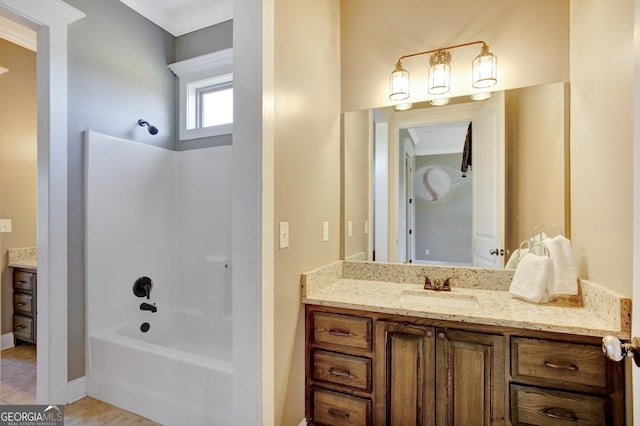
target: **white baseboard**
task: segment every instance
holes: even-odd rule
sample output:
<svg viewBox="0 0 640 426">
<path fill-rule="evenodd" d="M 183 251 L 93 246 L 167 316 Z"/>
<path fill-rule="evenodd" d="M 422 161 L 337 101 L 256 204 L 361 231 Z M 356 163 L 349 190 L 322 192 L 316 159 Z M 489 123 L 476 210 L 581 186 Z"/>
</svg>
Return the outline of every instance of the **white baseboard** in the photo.
<svg viewBox="0 0 640 426">
<path fill-rule="evenodd" d="M 68 403 L 74 402 L 86 396 L 87 396 L 86 389 L 86 381 L 84 376 L 67 383 L 67 399 Z"/>
<path fill-rule="evenodd" d="M 12 332 L 7 333 L 3 334 L 0 337 L 0 350 L 8 349 L 9 348 L 14 347 L 14 337 Z"/>
</svg>

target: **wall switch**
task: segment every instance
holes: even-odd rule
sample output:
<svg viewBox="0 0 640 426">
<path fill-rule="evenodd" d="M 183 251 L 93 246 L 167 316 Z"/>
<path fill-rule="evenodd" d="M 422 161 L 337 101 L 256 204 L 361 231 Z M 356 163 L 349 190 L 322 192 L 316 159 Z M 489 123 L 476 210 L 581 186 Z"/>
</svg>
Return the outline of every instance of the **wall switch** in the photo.
<svg viewBox="0 0 640 426">
<path fill-rule="evenodd" d="M 365 220 L 364 225 L 364 233 L 367 234 L 369 233 L 369 221 L 367 220 Z"/>
<path fill-rule="evenodd" d="M 323 221 L 323 242 L 325 242 L 329 241 L 329 222 L 325 221 L 324 223 Z"/>
<path fill-rule="evenodd" d="M 288 248 L 289 246 L 289 223 L 287 222 L 280 222 L 279 225 L 279 248 L 281 249 Z"/>
<path fill-rule="evenodd" d="M 8 233 L 12 232 L 12 223 L 11 219 L 0 219 L 0 233 Z"/>
<path fill-rule="evenodd" d="M 352 221 L 348 221 L 348 237 L 352 237 L 353 233 L 353 225 Z"/>
<path fill-rule="evenodd" d="M 426 256 L 430 255 L 430 250 L 428 249 L 425 250 L 425 255 L 428 255 Z"/>
</svg>

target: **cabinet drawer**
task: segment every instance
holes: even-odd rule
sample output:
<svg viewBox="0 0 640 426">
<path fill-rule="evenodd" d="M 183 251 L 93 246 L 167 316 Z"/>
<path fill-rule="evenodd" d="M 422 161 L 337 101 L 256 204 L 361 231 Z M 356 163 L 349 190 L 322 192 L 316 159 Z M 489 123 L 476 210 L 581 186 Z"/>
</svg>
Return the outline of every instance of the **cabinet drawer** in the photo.
<svg viewBox="0 0 640 426">
<path fill-rule="evenodd" d="M 315 313 L 314 318 L 314 326 L 313 335 L 315 341 L 340 345 L 344 346 L 371 350 L 371 319 L 346 315 L 323 313 Z"/>
<path fill-rule="evenodd" d="M 570 424 L 581 425 L 602 425 L 609 424 L 606 417 L 607 398 L 560 391 L 555 391 L 539 388 L 516 385 L 511 385 L 511 412 L 513 424 L 558 425 Z"/>
<path fill-rule="evenodd" d="M 320 389 L 313 389 L 313 424 L 319 424 L 335 426 L 343 426 L 354 425 L 362 426 L 371 424 L 371 401 L 367 399 L 361 398 Z"/>
<path fill-rule="evenodd" d="M 512 356 L 511 367 L 514 380 L 526 380 L 530 378 L 541 378 L 563 387 L 571 387 L 571 385 L 587 385 L 601 388 L 605 391 L 607 386 L 606 377 L 606 360 L 599 346 L 557 342 L 522 338 L 513 338 L 511 349 Z"/>
<path fill-rule="evenodd" d="M 21 315 L 13 315 L 13 331 L 14 337 L 18 338 L 22 340 L 33 342 L 34 340 L 34 322 L 32 318 Z"/>
<path fill-rule="evenodd" d="M 34 289 L 35 281 L 35 273 L 25 272 L 27 271 L 14 270 L 13 277 L 13 287 L 18 290 L 26 292 L 33 293 Z"/>
<path fill-rule="evenodd" d="M 35 311 L 33 301 L 33 295 L 25 293 L 19 293 L 17 292 L 13 294 L 13 302 L 14 312 L 22 314 L 29 316 L 33 315 Z"/>
<path fill-rule="evenodd" d="M 367 358 L 347 355 L 320 350 L 316 350 L 313 354 L 313 367 L 312 371 L 314 379 L 352 387 L 369 391 L 371 390 L 371 360 Z"/>
</svg>

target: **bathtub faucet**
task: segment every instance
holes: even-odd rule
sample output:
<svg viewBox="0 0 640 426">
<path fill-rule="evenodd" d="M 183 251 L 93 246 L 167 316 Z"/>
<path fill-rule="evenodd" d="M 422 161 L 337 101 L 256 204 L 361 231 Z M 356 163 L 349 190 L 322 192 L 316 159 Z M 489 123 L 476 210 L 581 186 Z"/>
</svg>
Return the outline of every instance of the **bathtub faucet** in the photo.
<svg viewBox="0 0 640 426">
<path fill-rule="evenodd" d="M 155 305 L 144 302 L 140 304 L 140 310 L 153 312 L 151 313 L 157 312 L 157 308 Z"/>
<path fill-rule="evenodd" d="M 145 297 L 148 299 L 150 298 L 150 294 L 153 287 L 153 281 L 148 277 L 144 276 L 139 278 L 134 282 L 133 289 L 134 294 L 138 297 Z"/>
</svg>

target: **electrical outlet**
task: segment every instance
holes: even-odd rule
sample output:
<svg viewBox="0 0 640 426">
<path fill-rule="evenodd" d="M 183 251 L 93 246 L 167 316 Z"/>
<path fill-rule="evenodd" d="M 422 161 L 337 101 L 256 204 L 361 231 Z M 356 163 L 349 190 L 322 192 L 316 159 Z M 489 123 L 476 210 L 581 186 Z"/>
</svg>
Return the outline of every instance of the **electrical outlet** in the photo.
<svg viewBox="0 0 640 426">
<path fill-rule="evenodd" d="M 348 237 L 352 237 L 353 235 L 353 225 L 352 221 L 348 221 Z"/>
<path fill-rule="evenodd" d="M 426 256 L 430 255 L 430 250 L 428 249 L 425 250 L 425 255 L 428 255 Z"/>
<path fill-rule="evenodd" d="M 12 223 L 11 219 L 0 219 L 0 233 L 8 233 L 12 232 Z"/>
<path fill-rule="evenodd" d="M 289 223 L 287 222 L 280 222 L 279 225 L 279 248 L 281 249 L 288 248 L 289 246 Z"/>
<path fill-rule="evenodd" d="M 369 221 L 367 220 L 365 220 L 364 225 L 364 233 L 367 234 L 369 233 Z"/>
<path fill-rule="evenodd" d="M 324 223 L 323 221 L 323 242 L 325 242 L 329 241 L 329 222 L 325 221 Z"/>
</svg>

